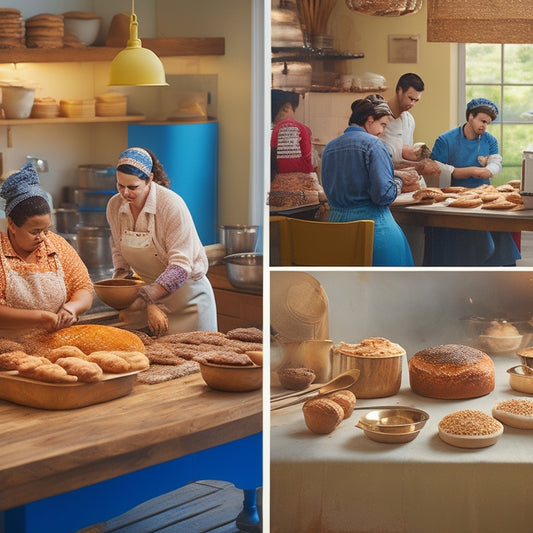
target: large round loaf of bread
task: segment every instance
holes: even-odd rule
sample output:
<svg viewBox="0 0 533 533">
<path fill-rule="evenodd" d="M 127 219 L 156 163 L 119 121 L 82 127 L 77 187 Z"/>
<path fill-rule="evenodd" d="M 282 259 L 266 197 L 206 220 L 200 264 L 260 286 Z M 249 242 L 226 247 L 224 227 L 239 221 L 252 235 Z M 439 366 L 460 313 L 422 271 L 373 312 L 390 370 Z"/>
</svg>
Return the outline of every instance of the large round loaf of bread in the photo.
<svg viewBox="0 0 533 533">
<path fill-rule="evenodd" d="M 440 399 L 455 399 L 474 398 L 488 394 L 494 389 L 495 381 L 494 363 L 486 353 L 468 346 L 452 344 L 431 347 L 420 351 L 413 355 L 408 363 L 410 384 L 411 388 L 414 392 L 423 396 Z"/>
<path fill-rule="evenodd" d="M 137 335 L 129 331 L 117 327 L 88 324 L 86 325 L 75 325 L 50 333 L 45 333 L 36 336 L 32 339 L 33 347 L 33 351 L 38 351 L 39 346 L 46 348 L 52 349 L 64 346 L 74 346 L 78 348 L 86 354 L 96 351 L 112 351 L 116 350 L 125 351 L 136 351 L 145 352 L 145 346 Z"/>
</svg>

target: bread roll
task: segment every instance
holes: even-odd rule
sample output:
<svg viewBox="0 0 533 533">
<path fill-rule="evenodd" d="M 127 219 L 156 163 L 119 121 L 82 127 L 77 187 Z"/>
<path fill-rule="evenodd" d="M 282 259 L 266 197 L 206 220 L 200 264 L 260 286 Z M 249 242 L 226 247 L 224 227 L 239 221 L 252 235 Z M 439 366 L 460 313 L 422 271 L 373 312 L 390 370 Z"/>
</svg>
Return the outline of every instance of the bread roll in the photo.
<svg viewBox="0 0 533 533">
<path fill-rule="evenodd" d="M 331 399 L 336 403 L 340 405 L 344 412 L 344 419 L 349 418 L 353 412 L 356 402 L 356 396 L 352 391 L 348 390 L 342 390 L 331 393 L 325 396 L 326 399 Z"/>
<path fill-rule="evenodd" d="M 313 370 L 309 368 L 301 367 L 303 368 L 287 368 L 279 371 L 278 375 L 281 386 L 287 389 L 294 390 L 302 390 L 308 387 L 314 381 L 316 376 Z"/>
<path fill-rule="evenodd" d="M 420 351 L 413 355 L 408 363 L 410 384 L 411 388 L 414 392 L 423 396 L 440 399 L 454 399 L 473 398 L 489 394 L 495 387 L 495 374 L 493 361 L 486 353 L 468 346 L 452 344 L 431 347 Z"/>
<path fill-rule="evenodd" d="M 313 432 L 321 434 L 327 434 L 332 432 L 344 418 L 344 412 L 342 407 L 337 403 L 331 399 L 322 397 L 309 400 L 303 404 L 303 412 L 306 425 Z"/>
</svg>

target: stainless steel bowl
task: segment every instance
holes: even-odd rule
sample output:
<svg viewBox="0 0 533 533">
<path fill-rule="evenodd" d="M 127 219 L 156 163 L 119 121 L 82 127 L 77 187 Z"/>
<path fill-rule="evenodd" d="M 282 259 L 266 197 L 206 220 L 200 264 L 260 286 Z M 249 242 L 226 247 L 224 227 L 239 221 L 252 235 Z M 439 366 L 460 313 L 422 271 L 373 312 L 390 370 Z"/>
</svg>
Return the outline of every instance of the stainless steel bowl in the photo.
<svg viewBox="0 0 533 533">
<path fill-rule="evenodd" d="M 230 283 L 237 288 L 248 292 L 261 293 L 263 284 L 263 255 L 256 253 L 238 253 L 225 256 L 223 260 Z"/>
<path fill-rule="evenodd" d="M 227 255 L 248 252 L 254 252 L 258 237 L 258 230 L 259 226 L 243 225 L 219 225 L 219 238 L 220 242 L 226 249 Z"/>
</svg>

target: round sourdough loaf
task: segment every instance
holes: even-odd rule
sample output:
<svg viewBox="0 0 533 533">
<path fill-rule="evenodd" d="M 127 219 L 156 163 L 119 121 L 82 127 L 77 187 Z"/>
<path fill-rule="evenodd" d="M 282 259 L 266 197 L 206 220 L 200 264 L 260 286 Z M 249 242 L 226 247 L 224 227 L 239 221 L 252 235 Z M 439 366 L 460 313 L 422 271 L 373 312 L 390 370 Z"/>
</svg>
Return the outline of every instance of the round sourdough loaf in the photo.
<svg viewBox="0 0 533 533">
<path fill-rule="evenodd" d="M 488 394 L 494 389 L 495 381 L 494 365 L 492 360 L 486 353 L 468 346 L 453 344 L 448 344 L 427 348 L 418 352 L 412 356 L 408 363 L 410 384 L 411 388 L 414 392 L 423 396 L 440 399 L 455 399 L 474 398 Z"/>
</svg>

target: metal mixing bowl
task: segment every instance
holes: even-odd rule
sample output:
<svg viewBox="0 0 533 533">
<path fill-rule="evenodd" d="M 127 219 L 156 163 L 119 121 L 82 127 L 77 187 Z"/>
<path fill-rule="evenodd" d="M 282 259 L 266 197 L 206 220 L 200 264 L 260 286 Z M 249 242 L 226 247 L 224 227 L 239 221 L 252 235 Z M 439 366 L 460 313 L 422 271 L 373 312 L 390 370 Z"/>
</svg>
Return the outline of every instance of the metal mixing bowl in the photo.
<svg viewBox="0 0 533 533">
<path fill-rule="evenodd" d="M 230 283 L 237 288 L 248 292 L 261 293 L 263 284 L 263 255 L 256 253 L 238 253 L 225 256 L 223 260 L 226 266 L 226 270 Z"/>
<path fill-rule="evenodd" d="M 241 225 L 219 225 L 219 238 L 220 242 L 226 249 L 227 256 L 228 255 L 247 252 L 254 252 L 258 237 L 258 230 L 259 226 Z"/>
<path fill-rule="evenodd" d="M 98 297 L 106 304 L 118 310 L 124 309 L 130 305 L 135 300 L 138 291 L 141 286 L 145 285 L 145 281 L 130 279 L 106 279 L 94 283 L 93 286 Z"/>
</svg>

